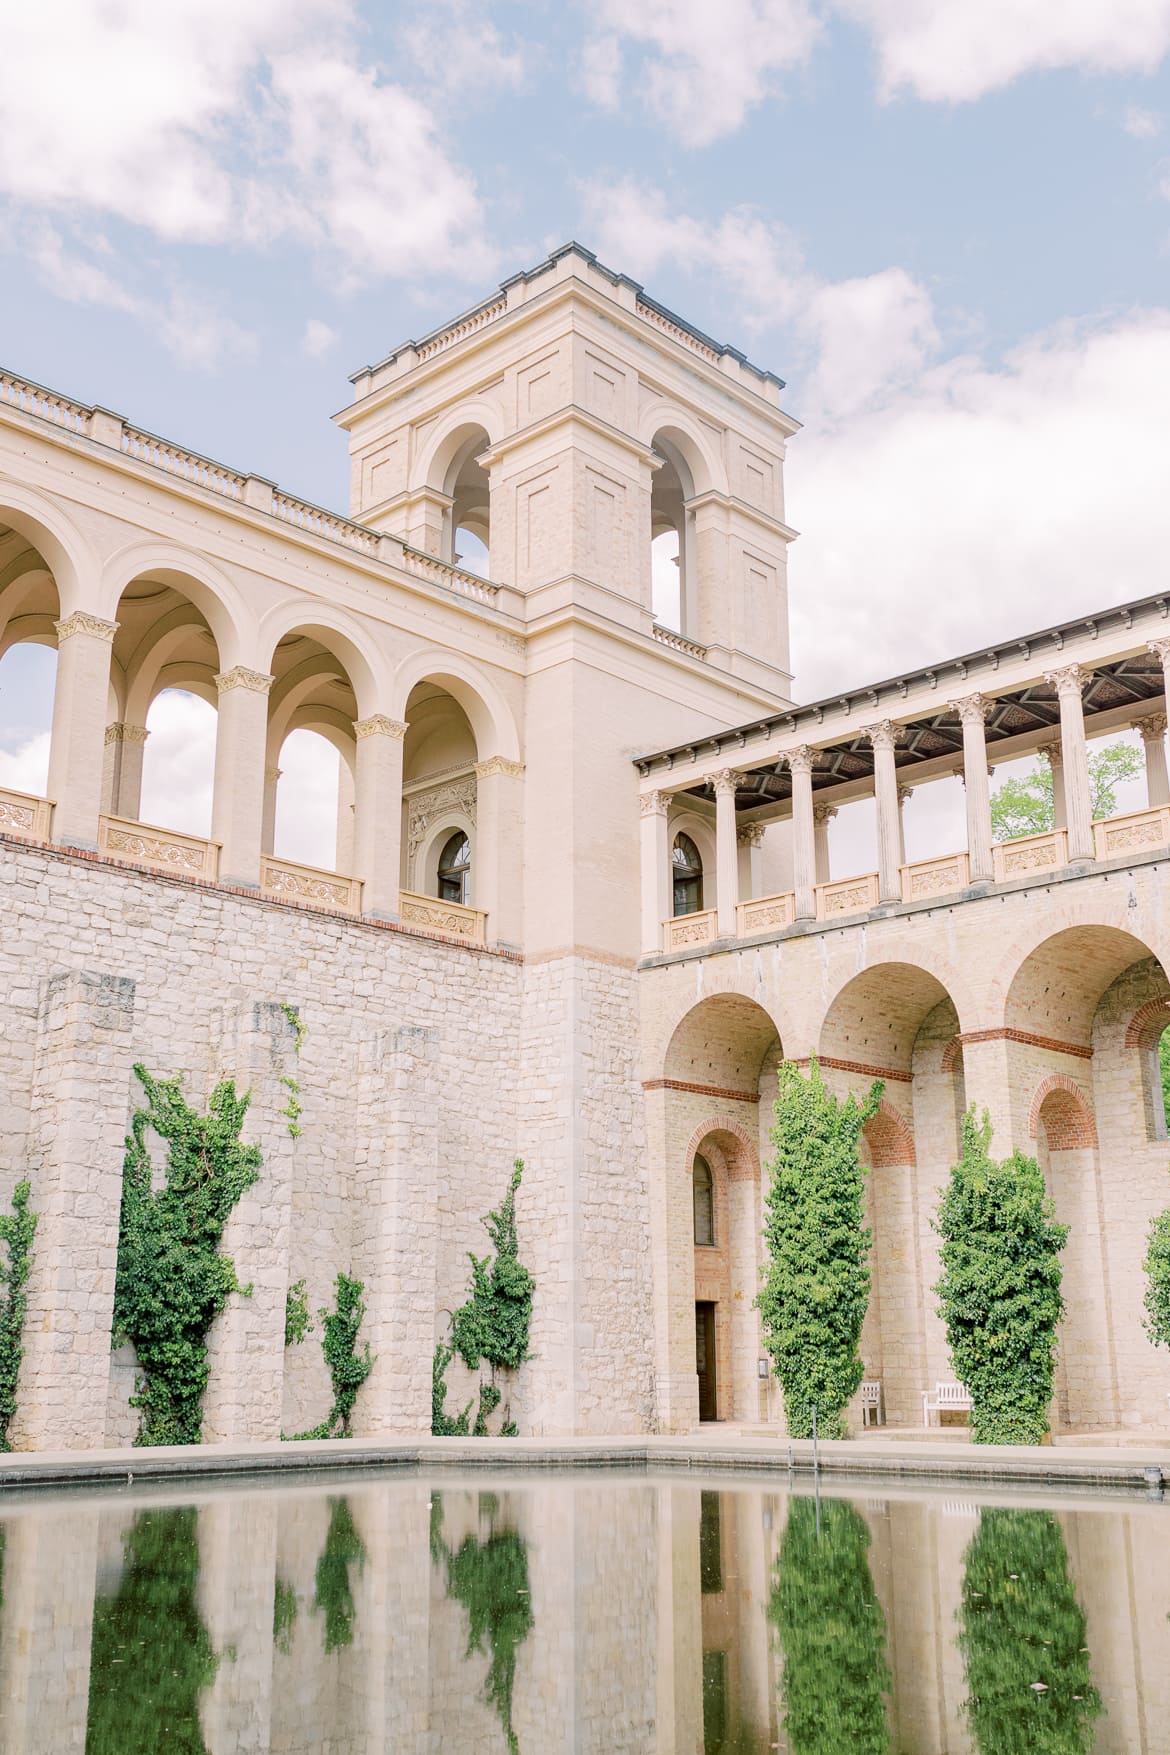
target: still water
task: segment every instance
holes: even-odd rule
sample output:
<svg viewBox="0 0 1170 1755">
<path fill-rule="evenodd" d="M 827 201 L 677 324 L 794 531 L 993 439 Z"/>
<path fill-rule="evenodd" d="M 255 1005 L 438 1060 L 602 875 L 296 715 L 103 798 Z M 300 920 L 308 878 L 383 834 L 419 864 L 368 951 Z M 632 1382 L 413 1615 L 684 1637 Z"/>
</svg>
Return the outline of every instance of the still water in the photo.
<svg viewBox="0 0 1170 1755">
<path fill-rule="evenodd" d="M 1170 1506 L 1138 1498 L 994 1501 L 867 1486 L 814 1498 L 780 1483 L 733 1489 L 670 1479 L 474 1477 L 336 1477 L 319 1485 L 0 1499 L 0 1746 L 6 1755 L 488 1755 L 765 1755 L 1091 1755 L 1170 1755 Z"/>
</svg>

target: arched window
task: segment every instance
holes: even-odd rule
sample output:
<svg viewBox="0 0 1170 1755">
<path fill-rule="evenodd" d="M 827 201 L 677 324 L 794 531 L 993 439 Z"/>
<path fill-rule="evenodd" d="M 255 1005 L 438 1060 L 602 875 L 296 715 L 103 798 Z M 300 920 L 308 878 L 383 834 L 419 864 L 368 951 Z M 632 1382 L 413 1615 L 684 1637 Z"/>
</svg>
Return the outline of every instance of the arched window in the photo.
<svg viewBox="0 0 1170 1755">
<path fill-rule="evenodd" d="M 700 1154 L 694 1158 L 693 1175 L 694 1241 L 698 1247 L 715 1247 L 714 1198 L 713 1176 L 709 1165 Z"/>
<path fill-rule="evenodd" d="M 438 893 L 441 900 L 466 905 L 470 902 L 471 851 L 469 839 L 462 831 L 456 831 L 446 842 L 440 855 L 438 867 Z"/>
<path fill-rule="evenodd" d="M 673 901 L 673 916 L 678 917 L 701 911 L 703 907 L 703 884 L 702 861 L 697 847 L 687 835 L 680 833 L 675 838 L 672 851 Z"/>
</svg>

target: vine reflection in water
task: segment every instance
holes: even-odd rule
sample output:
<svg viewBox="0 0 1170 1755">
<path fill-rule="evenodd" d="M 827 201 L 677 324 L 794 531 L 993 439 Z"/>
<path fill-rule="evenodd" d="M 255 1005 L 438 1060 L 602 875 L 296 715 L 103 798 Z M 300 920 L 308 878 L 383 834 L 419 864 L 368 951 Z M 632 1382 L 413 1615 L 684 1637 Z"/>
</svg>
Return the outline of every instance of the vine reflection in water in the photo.
<svg viewBox="0 0 1170 1755">
<path fill-rule="evenodd" d="M 484 1691 L 500 1718 L 509 1755 L 519 1755 L 519 1742 L 513 1727 L 513 1698 L 518 1650 L 533 1628 L 526 1544 L 515 1529 L 506 1526 L 496 1494 L 479 1494 L 479 1517 L 489 1530 L 485 1540 L 468 1534 L 456 1550 L 451 1548 L 444 1537 L 442 1498 L 436 1493 L 432 1506 L 430 1543 L 433 1560 L 445 1568 L 447 1598 L 461 1602 L 468 1615 L 467 1657 L 484 1650 L 486 1642 L 490 1657 Z"/>
<path fill-rule="evenodd" d="M 966 1712 L 979 1755 L 1088 1755 L 1094 1745 L 1094 1722 L 1102 1711 L 1101 1696 L 1093 1684 L 1086 1640 L 1086 1618 L 1071 1580 L 1065 1539 L 1055 1517 L 1049 1511 L 987 1508 L 965 1556 L 960 1636 L 969 1693 Z"/>
<path fill-rule="evenodd" d="M 316 1567 L 313 1611 L 324 1615 L 323 1641 L 325 1655 L 352 1643 L 355 1606 L 350 1568 L 356 1564 L 359 1572 L 365 1567 L 366 1548 L 357 1530 L 348 1501 L 344 1498 L 335 1498 L 330 1501 L 330 1518 L 325 1545 Z"/>
</svg>

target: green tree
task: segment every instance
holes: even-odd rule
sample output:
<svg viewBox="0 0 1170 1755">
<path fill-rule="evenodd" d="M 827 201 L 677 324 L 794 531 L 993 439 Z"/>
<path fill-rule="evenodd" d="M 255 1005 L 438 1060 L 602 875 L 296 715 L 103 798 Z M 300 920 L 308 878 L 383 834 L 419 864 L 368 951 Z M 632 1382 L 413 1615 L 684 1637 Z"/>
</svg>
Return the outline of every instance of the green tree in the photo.
<svg viewBox="0 0 1170 1755">
<path fill-rule="evenodd" d="M 1002 841 L 1051 831 L 1055 820 L 1053 775 L 1051 765 L 1043 760 L 1023 778 L 1007 778 L 991 795 L 991 819 L 993 838 Z M 1143 768 L 1143 760 L 1138 751 L 1128 744 L 1116 742 L 1088 754 L 1088 763 L 1092 812 L 1095 821 L 1116 814 L 1116 785 L 1139 776 Z"/>
<path fill-rule="evenodd" d="M 208 1379 L 207 1333 L 232 1293 L 251 1293 L 239 1284 L 232 1260 L 220 1252 L 223 1230 L 239 1198 L 258 1178 L 262 1153 L 239 1139 L 251 1095 L 237 1096 L 232 1081 L 224 1080 L 214 1087 L 205 1116 L 197 1113 L 184 1098 L 179 1079 L 154 1079 L 138 1064 L 134 1070 L 146 1093 L 147 1106 L 136 1111 L 126 1140 L 114 1308 L 114 1331 L 132 1340 L 145 1378 L 132 1404 L 143 1412 L 136 1443 L 149 1446 L 200 1442 L 203 1398 Z M 155 1191 L 146 1130 L 156 1132 L 169 1147 L 163 1185 Z"/>
<path fill-rule="evenodd" d="M 982 1510 L 979 1527 L 965 1555 L 959 1644 L 966 1666 L 968 1697 L 965 1710 L 979 1755 L 1088 1755 L 1094 1745 L 1094 1722 L 1102 1710 L 1101 1697 L 1092 1682 L 1084 1616 L 1070 1577 L 1064 1539 L 1054 1515 L 1043 1511 L 989 1508 Z"/>
<path fill-rule="evenodd" d="M 17 1185 L 12 1198 L 13 1214 L 0 1216 L 0 1242 L 6 1246 L 7 1262 L 0 1264 L 0 1417 L 0 1453 L 10 1450 L 8 1431 L 17 1406 L 17 1388 L 20 1365 L 23 1357 L 22 1334 L 27 1305 L 26 1287 L 32 1260 L 32 1245 L 38 1217 L 29 1210 L 30 1184 L 26 1179 Z"/>
<path fill-rule="evenodd" d="M 356 1564 L 360 1573 L 364 1568 L 367 1551 L 356 1528 L 347 1500 L 343 1498 L 330 1499 L 330 1519 L 325 1544 L 316 1566 L 313 1613 L 324 1613 L 324 1651 L 326 1655 L 341 1647 L 351 1644 L 356 1611 L 349 1569 Z"/>
<path fill-rule="evenodd" d="M 513 1371 L 529 1357 L 529 1340 L 535 1285 L 531 1272 L 520 1262 L 515 1212 L 516 1195 L 524 1173 L 524 1162 L 517 1158 L 502 1207 L 492 1211 L 482 1220 L 497 1253 L 480 1258 L 469 1252 L 471 1267 L 468 1300 L 454 1312 L 451 1321 L 451 1344 L 437 1343 L 433 1359 L 432 1394 L 432 1435 L 488 1435 L 487 1419 L 503 1399 L 495 1380 L 497 1370 Z M 457 1354 L 471 1371 L 486 1362 L 490 1368 L 490 1382 L 480 1382 L 475 1426 L 470 1426 L 470 1403 L 455 1417 L 446 1414 L 446 1371 Z M 500 1436 L 515 1435 L 516 1425 L 505 1418 Z"/>
<path fill-rule="evenodd" d="M 1069 1229 L 1057 1223 L 1039 1164 L 1017 1152 L 999 1164 L 990 1159 L 991 1125 L 987 1116 L 977 1124 L 973 1106 L 963 1118 L 961 1159 L 953 1169 L 933 1226 L 942 1238 L 942 1277 L 933 1289 L 939 1297 L 954 1371 L 972 1396 L 971 1432 L 975 1443 L 1038 1444 L 1047 1430 L 1055 1366 L 1056 1328 L 1063 1310 L 1060 1257 Z"/>
<path fill-rule="evenodd" d="M 885 1697 L 891 1685 L 885 1617 L 876 1596 L 868 1560 L 870 1533 L 864 1520 L 847 1500 L 828 1499 L 819 1506 L 807 1496 L 790 1499 L 788 1519 L 776 1564 L 767 1614 L 777 1631 L 783 1659 L 782 1685 L 787 1743 L 792 1755 L 884 1755 L 890 1746 Z"/>
<path fill-rule="evenodd" d="M 498 1523 L 500 1505 L 494 1494 L 479 1495 L 480 1516 L 487 1519 L 489 1532 L 485 1541 L 469 1535 L 454 1552 L 443 1537 L 441 1496 L 434 1496 L 429 1544 L 434 1561 L 445 1566 L 447 1598 L 460 1602 L 468 1614 L 467 1656 L 483 1651 L 486 1642 L 490 1656 L 485 1691 L 503 1726 L 509 1755 L 518 1755 L 519 1743 L 513 1727 L 513 1697 L 517 1652 L 533 1628 L 526 1545 L 516 1531 Z"/>
<path fill-rule="evenodd" d="M 195 1508 L 140 1511 L 123 1540 L 124 1568 L 113 1595 L 98 1594 L 93 1607 L 86 1755 L 155 1755 L 164 1748 L 168 1755 L 208 1755 L 199 1718 L 200 1695 L 215 1677 L 219 1663 L 198 1607 L 199 1556 Z"/>
<path fill-rule="evenodd" d="M 1158 1059 L 1163 1107 L 1168 1133 L 1170 1133 L 1170 1028 L 1162 1032 L 1158 1045 Z"/>
<path fill-rule="evenodd" d="M 858 1347 L 869 1298 L 871 1234 L 861 1221 L 865 1171 L 859 1157 L 859 1140 L 865 1124 L 877 1110 L 884 1086 L 877 1081 L 861 1104 L 852 1094 L 842 1102 L 826 1089 L 815 1059 L 806 1079 L 790 1061 L 779 1067 L 764 1233 L 768 1260 L 757 1304 L 762 1316 L 766 1346 L 783 1389 L 788 1430 L 795 1437 L 811 1436 L 814 1405 L 821 1436 L 845 1436 L 844 1410 L 864 1375 Z"/>
</svg>

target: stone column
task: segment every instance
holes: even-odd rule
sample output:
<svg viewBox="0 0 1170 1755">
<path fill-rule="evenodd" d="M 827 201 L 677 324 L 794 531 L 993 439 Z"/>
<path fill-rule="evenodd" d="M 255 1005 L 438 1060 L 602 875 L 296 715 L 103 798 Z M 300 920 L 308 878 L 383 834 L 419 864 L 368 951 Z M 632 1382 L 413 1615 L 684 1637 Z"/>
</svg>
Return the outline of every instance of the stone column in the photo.
<svg viewBox="0 0 1170 1755">
<path fill-rule="evenodd" d="M 737 832 L 739 891 L 741 900 L 754 899 L 762 896 L 762 850 L 766 828 L 765 824 L 757 822 L 746 825 Z"/>
<path fill-rule="evenodd" d="M 1165 736 L 1167 727 L 1167 716 L 1163 714 L 1149 716 L 1139 721 L 1137 727 L 1144 745 L 1148 804 L 1151 809 L 1170 804 L 1170 781 L 1168 777 Z"/>
<path fill-rule="evenodd" d="M 136 820 L 140 817 L 142 774 L 144 749 L 149 733 L 146 727 L 117 722 L 106 725 L 102 796 L 102 813 Z"/>
<path fill-rule="evenodd" d="M 1159 658 L 1163 668 L 1164 684 L 1164 692 L 1168 703 L 1170 703 L 1170 637 L 1163 637 L 1152 640 L 1147 643 L 1147 649 Z"/>
<path fill-rule="evenodd" d="M 48 798 L 53 802 L 52 839 L 58 843 L 91 849 L 96 847 L 102 792 L 104 757 L 104 728 L 107 722 L 112 642 L 119 624 L 79 611 L 57 623 L 58 656 L 47 785 Z"/>
<path fill-rule="evenodd" d="M 965 787 L 970 880 L 972 884 L 991 881 L 993 874 L 989 781 L 986 742 L 986 720 L 993 706 L 979 692 L 949 703 L 962 723 L 964 754 L 963 776 Z"/>
<path fill-rule="evenodd" d="M 497 755 L 476 764 L 476 823 L 471 880 L 473 906 L 487 912 L 487 932 L 489 943 L 519 949 L 522 935 L 523 907 L 523 763 Z"/>
<path fill-rule="evenodd" d="M 1070 863 L 1092 860 L 1094 856 L 1091 799 L 1082 697 L 1082 692 L 1090 674 L 1074 663 L 1044 674 L 1046 679 L 1056 690 L 1060 705 L 1062 754 L 1065 774 L 1065 790 L 1068 818 L 1068 854 Z"/>
<path fill-rule="evenodd" d="M 793 823 L 793 863 L 796 919 L 814 919 L 817 912 L 814 885 L 816 881 L 815 837 L 812 786 L 812 751 L 806 744 L 786 753 L 791 776 Z"/>
<path fill-rule="evenodd" d="M 356 765 L 354 788 L 353 874 L 363 881 L 362 912 L 378 918 L 397 920 L 399 913 L 401 850 L 403 754 L 407 724 L 378 713 L 354 723 L 356 743 Z"/>
<path fill-rule="evenodd" d="M 132 1075 L 135 983 L 109 974 L 74 971 L 51 976 L 46 983 L 39 1012 L 28 1164 L 32 1210 L 39 1215 L 30 1278 L 18 1401 L 12 1436 L 16 1449 L 98 1449 L 104 1443 L 124 1144 L 136 1083 Z"/>
<path fill-rule="evenodd" d="M 668 836 L 668 817 L 670 794 L 659 791 L 640 794 L 641 936 L 642 952 L 645 957 L 661 952 L 663 923 L 671 913 L 671 855 Z"/>
<path fill-rule="evenodd" d="M 339 755 L 338 791 L 335 851 L 335 865 L 338 873 L 353 874 L 355 859 L 356 816 L 355 808 L 356 794 L 355 782 L 356 747 L 355 756 L 348 760 L 344 754 Z M 401 807 L 398 818 L 401 824 Z"/>
<path fill-rule="evenodd" d="M 904 821 L 904 807 L 907 801 L 912 797 L 914 789 L 907 785 L 899 784 L 897 789 L 898 805 L 898 835 L 899 863 L 904 866 L 906 862 Z"/>
<path fill-rule="evenodd" d="M 211 839 L 220 843 L 219 877 L 223 883 L 255 889 L 259 886 L 266 766 L 268 694 L 274 677 L 238 666 L 217 676 L 218 708 Z"/>
<path fill-rule="evenodd" d="M 865 729 L 864 733 L 869 739 L 874 752 L 874 781 L 877 816 L 879 899 L 882 903 L 901 900 L 899 808 L 895 753 L 896 744 L 902 739 L 903 733 L 887 719 Z"/>
<path fill-rule="evenodd" d="M 233 1261 L 241 1284 L 253 1286 L 249 1298 L 234 1293 L 210 1330 L 208 1347 L 210 1378 L 204 1398 L 204 1442 L 270 1442 L 280 1437 L 283 1392 L 285 1299 L 288 1283 L 294 1143 L 287 1113 L 291 1088 L 286 1081 L 298 1079 L 295 1029 L 282 1001 L 254 1001 L 223 1009 L 212 1022 L 212 1078 L 231 1077 L 238 1091 L 251 1090 L 251 1101 L 244 1128 L 245 1137 L 259 1143 L 264 1154 L 258 1181 L 244 1193 L 225 1225 L 222 1249 Z"/>
<path fill-rule="evenodd" d="M 716 844 L 717 932 L 719 937 L 734 937 L 737 929 L 738 879 L 735 803 L 737 777 L 731 769 L 722 769 L 711 776 L 716 798 Z"/>
<path fill-rule="evenodd" d="M 1048 761 L 1051 771 L 1053 787 L 1054 828 L 1067 828 L 1068 821 L 1063 760 L 1061 746 L 1059 740 L 1054 740 L 1039 747 L 1039 754 Z"/>
<path fill-rule="evenodd" d="M 828 827 L 829 823 L 836 818 L 838 811 L 836 806 L 824 803 L 818 803 L 813 805 L 815 882 L 821 884 L 830 882 L 831 868 Z"/>
<path fill-rule="evenodd" d="M 264 797 L 261 840 L 261 853 L 272 857 L 274 851 L 275 825 L 277 802 L 277 790 L 282 771 L 278 766 L 270 765 L 265 767 L 264 778 Z"/>
</svg>

